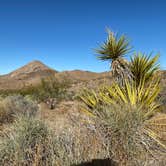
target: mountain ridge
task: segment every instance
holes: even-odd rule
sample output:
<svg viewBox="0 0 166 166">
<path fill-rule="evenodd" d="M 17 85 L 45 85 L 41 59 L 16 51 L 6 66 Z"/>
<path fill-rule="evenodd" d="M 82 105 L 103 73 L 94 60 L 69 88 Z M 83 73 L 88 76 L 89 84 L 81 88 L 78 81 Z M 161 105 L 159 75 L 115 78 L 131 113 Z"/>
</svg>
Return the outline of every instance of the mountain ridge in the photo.
<svg viewBox="0 0 166 166">
<path fill-rule="evenodd" d="M 64 71 L 60 72 L 51 68 L 40 61 L 36 60 L 32 61 L 21 67 L 5 75 L 1 75 L 0 78 L 0 90 L 11 90 L 20 89 L 24 87 L 33 86 L 35 86 L 41 82 L 41 79 L 48 78 L 46 77 L 52 76 L 59 80 L 61 80 L 65 78 L 73 82 L 74 83 L 86 82 L 93 85 L 102 83 L 104 81 L 109 82 L 112 78 L 112 72 L 110 71 L 98 73 L 89 71 L 79 70 Z M 166 81 L 166 69 L 165 71 L 161 71 L 162 81 L 161 79 L 162 85 L 165 85 Z"/>
<path fill-rule="evenodd" d="M 96 79 L 107 76 L 106 77 L 110 75 L 110 72 L 103 72 L 99 73 L 88 71 L 78 70 L 64 71 L 60 72 L 49 67 L 40 61 L 36 60 L 34 61 L 32 61 L 21 67 L 7 74 L 3 75 L 0 76 L 0 90 L 9 89 L 18 89 L 29 86 L 34 86 L 40 83 L 41 81 L 41 79 L 51 76 L 53 76 L 58 79 L 64 79 L 64 77 L 68 79 L 76 82 L 81 81 L 86 81 L 94 79 Z"/>
</svg>

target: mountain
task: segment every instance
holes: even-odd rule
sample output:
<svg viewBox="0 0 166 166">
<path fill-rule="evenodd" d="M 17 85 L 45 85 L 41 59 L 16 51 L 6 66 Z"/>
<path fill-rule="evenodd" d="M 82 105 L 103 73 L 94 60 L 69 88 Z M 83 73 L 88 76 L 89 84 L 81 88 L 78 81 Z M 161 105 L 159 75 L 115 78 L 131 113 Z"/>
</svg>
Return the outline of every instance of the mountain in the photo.
<svg viewBox="0 0 166 166">
<path fill-rule="evenodd" d="M 47 71 L 51 71 L 56 72 L 56 71 L 50 68 L 41 62 L 39 61 L 33 61 L 24 66 L 8 74 L 9 76 L 13 78 L 18 78 L 16 79 L 28 76 L 30 74 L 34 73 L 38 73 Z"/>
<path fill-rule="evenodd" d="M 99 79 L 107 77 L 111 77 L 111 76 L 110 72 L 97 73 L 88 71 L 75 70 L 71 71 L 67 71 L 59 72 L 53 69 L 52 69 L 41 62 L 39 61 L 33 61 L 20 68 L 8 74 L 0 76 L 0 90 L 19 89 L 24 88 L 22 87 L 34 86 L 40 83 L 41 79 L 51 76 L 55 77 L 56 79 L 60 80 L 65 78 L 73 82 L 89 81 L 92 80 Z"/>
<path fill-rule="evenodd" d="M 73 82 L 73 86 L 74 90 L 76 90 L 80 91 L 84 85 L 85 85 L 90 88 L 100 85 L 104 82 L 109 83 L 111 83 L 112 77 L 112 76 L 111 72 L 106 72 L 98 73 L 87 71 L 78 70 L 68 71 L 59 72 L 53 69 L 52 69 L 41 62 L 39 61 L 32 61 L 26 65 L 8 74 L 0 76 L 0 90 L 19 89 L 24 88 L 22 87 L 34 86 L 40 83 L 42 79 L 47 77 L 52 76 L 59 80 L 61 80 L 65 78 Z M 166 95 L 166 71 L 161 71 L 161 75 L 162 79 L 161 78 L 162 88 L 162 94 L 161 92 L 164 101 L 165 101 Z"/>
<path fill-rule="evenodd" d="M 101 79 L 107 77 L 107 78 L 111 78 L 111 72 L 105 72 L 99 73 L 87 71 L 77 70 L 74 70 L 70 71 L 66 71 L 60 72 L 55 75 L 55 77 L 59 79 L 63 78 L 67 78 L 67 79 L 72 81 L 73 82 L 91 81 L 92 80 Z"/>
<path fill-rule="evenodd" d="M 9 89 L 19 89 L 26 86 L 29 86 L 38 84 L 41 80 L 43 78 L 47 77 L 51 75 L 54 75 L 58 72 L 54 70 L 43 64 L 42 62 L 38 61 L 32 61 L 26 65 L 8 74 L 0 76 L 0 90 Z"/>
</svg>

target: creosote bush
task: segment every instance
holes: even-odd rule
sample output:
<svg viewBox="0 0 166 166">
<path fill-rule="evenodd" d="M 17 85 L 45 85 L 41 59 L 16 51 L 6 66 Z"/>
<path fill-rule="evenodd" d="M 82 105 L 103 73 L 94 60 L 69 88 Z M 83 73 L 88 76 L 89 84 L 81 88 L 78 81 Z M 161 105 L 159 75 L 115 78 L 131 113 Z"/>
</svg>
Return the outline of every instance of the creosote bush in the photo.
<svg viewBox="0 0 166 166">
<path fill-rule="evenodd" d="M 23 96 L 29 96 L 29 98 L 38 102 L 42 102 L 50 98 L 55 98 L 57 102 L 58 102 L 62 100 L 67 100 L 71 98 L 71 96 L 67 91 L 70 86 L 71 86 L 71 82 L 66 78 L 65 77 L 61 80 L 59 80 L 52 76 L 49 76 L 49 77 L 42 79 L 40 84 L 36 86 L 23 87 L 22 89 L 16 90 L 10 90 L 0 91 L 1 96 L 4 97 L 12 95 L 19 94 Z"/>
<path fill-rule="evenodd" d="M 47 79 L 43 79 L 41 82 L 41 86 L 37 89 L 37 93 L 35 94 L 33 94 L 36 99 L 40 101 L 44 101 L 49 98 L 56 98 L 57 101 L 61 101 L 62 100 L 67 99 L 68 95 L 67 93 L 67 89 L 70 87 L 70 83 L 69 80 L 65 79 L 65 78 L 61 81 L 59 81 L 52 77 L 48 77 Z"/>
</svg>

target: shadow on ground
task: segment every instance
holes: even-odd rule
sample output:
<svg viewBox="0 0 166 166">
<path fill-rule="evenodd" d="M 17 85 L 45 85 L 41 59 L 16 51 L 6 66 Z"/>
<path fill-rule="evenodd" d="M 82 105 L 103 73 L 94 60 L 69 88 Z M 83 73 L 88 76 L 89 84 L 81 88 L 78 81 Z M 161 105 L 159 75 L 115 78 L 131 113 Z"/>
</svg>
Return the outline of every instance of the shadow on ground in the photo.
<svg viewBox="0 0 166 166">
<path fill-rule="evenodd" d="M 109 159 L 95 159 L 90 162 L 80 163 L 81 164 L 71 165 L 74 166 L 117 166 L 117 164 L 113 161 Z"/>
</svg>

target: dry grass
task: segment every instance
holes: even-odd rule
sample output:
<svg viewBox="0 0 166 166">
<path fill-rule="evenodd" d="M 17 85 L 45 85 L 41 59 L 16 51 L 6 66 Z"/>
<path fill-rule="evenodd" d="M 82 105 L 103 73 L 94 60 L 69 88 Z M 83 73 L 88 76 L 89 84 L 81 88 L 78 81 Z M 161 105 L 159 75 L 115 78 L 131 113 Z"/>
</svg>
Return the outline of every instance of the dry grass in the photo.
<svg viewBox="0 0 166 166">
<path fill-rule="evenodd" d="M 158 142 L 153 139 L 148 135 L 146 131 L 150 127 L 149 123 L 145 122 L 143 118 L 142 113 L 137 111 L 138 110 L 131 110 L 131 108 L 127 106 L 123 105 L 124 106 L 115 106 L 117 107 L 109 106 L 105 107 L 101 110 L 102 114 L 102 118 L 98 118 L 98 121 L 101 121 L 103 124 L 103 131 L 105 131 L 105 136 L 108 140 L 110 145 L 110 151 L 114 160 L 121 165 L 133 166 L 134 165 L 138 166 L 147 165 L 164 166 L 166 163 L 165 156 L 166 150 L 162 145 L 161 147 L 160 142 Z M 163 131 L 160 131 L 160 133 L 163 137 Z M 162 143 L 166 145 L 164 141 Z M 159 123 L 162 124 L 161 120 Z M 153 127 L 156 129 L 155 125 Z M 162 130 L 166 131 L 165 129 Z M 161 140 L 160 138 L 157 139 Z"/>
<path fill-rule="evenodd" d="M 104 159 L 109 157 L 108 148 L 101 131 L 99 129 L 95 124 L 93 120 L 82 113 L 78 111 L 78 107 L 71 102 L 68 102 L 60 104 L 59 109 L 51 110 L 47 109 L 43 103 L 41 106 L 40 111 L 38 115 L 39 120 L 34 117 L 29 117 L 25 115 L 20 115 L 15 119 L 14 123 L 11 124 L 5 129 L 0 138 L 0 165 L 34 165 L 38 166 L 47 165 L 52 165 L 66 166 L 74 164 L 79 164 L 83 162 L 87 162 L 96 159 Z"/>
<path fill-rule="evenodd" d="M 22 115 L 31 116 L 35 116 L 38 110 L 38 108 L 37 104 L 36 104 L 30 100 L 20 95 L 12 95 L 14 96 L 9 96 L 3 99 L 3 97 L 0 101 L 0 125 L 4 124 L 5 123 L 12 122 L 14 120 L 15 116 Z"/>
<path fill-rule="evenodd" d="M 79 103 L 71 101 L 69 102 L 70 101 L 66 102 L 62 102 L 56 109 L 50 111 L 45 105 L 46 104 L 41 104 L 41 119 L 44 120 L 47 125 L 52 129 L 55 134 L 56 132 L 56 137 L 59 141 L 58 140 L 59 144 L 58 146 L 64 146 L 60 148 L 62 149 L 66 149 L 67 153 L 66 158 L 62 154 L 58 160 L 60 160 L 61 165 L 64 165 L 63 162 L 69 163 L 69 161 L 75 161 L 70 163 L 71 164 L 78 164 L 82 162 L 94 160 L 92 159 L 104 159 L 109 157 L 109 154 L 107 146 L 101 131 L 99 130 L 99 126 L 95 126 L 94 120 L 85 115 L 80 109 Z"/>
<path fill-rule="evenodd" d="M 33 118 L 26 117 L 22 116 L 20 116 L 15 122 L 4 136 L 0 140 L 0 165 L 50 165 L 50 164 L 54 165 L 54 157 L 53 153 L 54 147 L 54 141 L 47 127 L 40 121 Z"/>
</svg>

